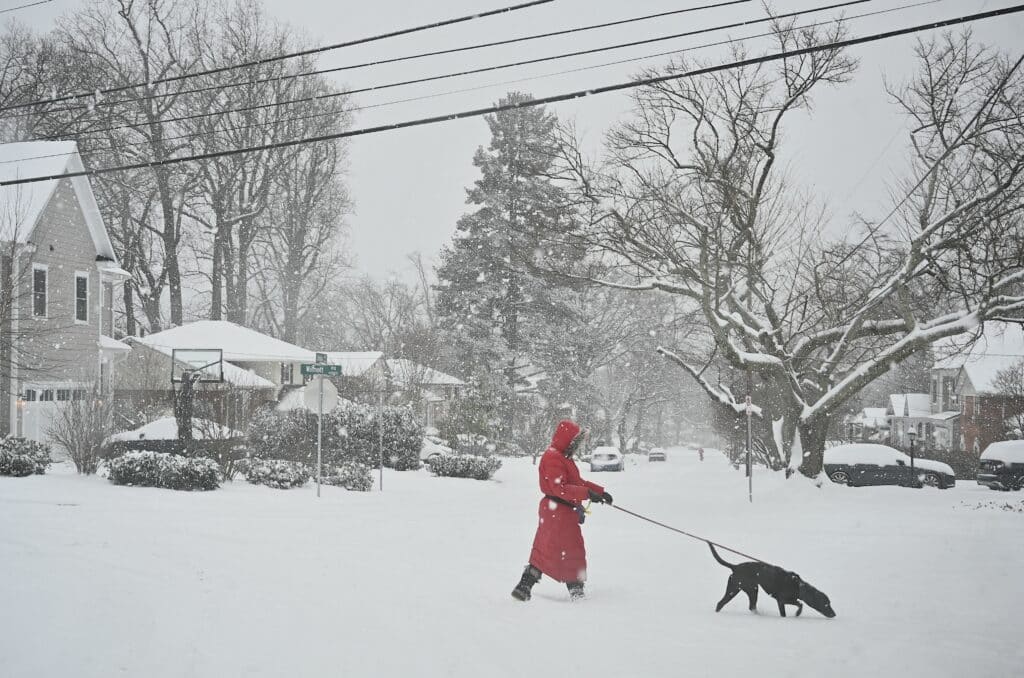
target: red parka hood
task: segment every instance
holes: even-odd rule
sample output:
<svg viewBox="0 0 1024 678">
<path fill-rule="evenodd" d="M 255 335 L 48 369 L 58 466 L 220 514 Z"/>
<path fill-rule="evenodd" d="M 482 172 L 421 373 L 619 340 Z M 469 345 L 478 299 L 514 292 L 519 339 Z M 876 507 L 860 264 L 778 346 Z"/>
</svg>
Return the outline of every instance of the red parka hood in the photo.
<svg viewBox="0 0 1024 678">
<path fill-rule="evenodd" d="M 560 421 L 552 438 L 551 447 L 564 455 L 566 449 L 575 437 L 580 433 L 581 429 L 579 425 L 569 419 Z"/>
</svg>

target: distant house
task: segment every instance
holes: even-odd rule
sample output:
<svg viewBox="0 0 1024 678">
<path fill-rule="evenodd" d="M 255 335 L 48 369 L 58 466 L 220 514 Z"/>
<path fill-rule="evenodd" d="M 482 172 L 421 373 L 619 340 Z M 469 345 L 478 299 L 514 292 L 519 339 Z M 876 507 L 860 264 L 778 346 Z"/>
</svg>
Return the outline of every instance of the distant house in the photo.
<svg viewBox="0 0 1024 678">
<path fill-rule="evenodd" d="M 456 377 L 407 359 L 395 358 L 384 361 L 392 383 L 402 395 L 406 401 L 413 405 L 420 411 L 424 426 L 435 427 L 447 416 L 453 403 L 461 397 L 466 386 L 465 382 Z"/>
<path fill-rule="evenodd" d="M 848 440 L 866 442 L 882 442 L 888 438 L 889 422 L 887 414 L 887 408 L 867 407 L 846 419 L 846 435 Z"/>
<path fill-rule="evenodd" d="M 341 367 L 342 376 L 331 378 L 341 397 L 358 402 L 376 402 L 383 390 L 387 375 L 383 360 L 383 353 L 379 351 L 326 351 L 327 363 Z"/>
<path fill-rule="evenodd" d="M 315 353 L 229 321 L 197 321 L 145 336 L 125 339 L 132 347 L 131 354 L 118 365 L 114 382 L 115 396 L 123 400 L 131 399 L 143 404 L 172 404 L 174 388 L 171 382 L 172 356 L 175 349 L 222 349 L 224 383 L 201 385 L 199 399 L 214 410 L 202 414 L 228 426 L 243 428 L 250 412 L 262 404 L 278 400 L 288 389 L 302 386 L 301 364 L 315 362 Z"/>
<path fill-rule="evenodd" d="M 937 347 L 938 358 L 932 370 L 933 397 L 945 412 L 955 412 L 959 423 L 959 448 L 979 456 L 991 442 L 1005 439 L 1007 435 L 1007 420 L 1024 414 L 1024 398 L 1009 392 L 997 382 L 997 374 L 1024 359 L 1024 330 L 1020 325 L 997 322 L 986 322 L 980 331 L 980 337 L 966 349 L 958 349 L 951 341 Z M 946 398 L 950 385 L 954 390 L 953 396 Z"/>
<path fill-rule="evenodd" d="M 0 435 L 13 434 L 43 441 L 62 402 L 87 397 L 93 390 L 108 391 L 111 365 L 131 349 L 115 339 L 113 301 L 120 292 L 119 284 L 130 275 L 120 267 L 87 177 L 76 177 L 0 187 L 0 389 L 3 405 L 0 409 Z M 0 145 L 0 181 L 80 171 L 84 169 L 75 142 L 27 142 Z"/>
<path fill-rule="evenodd" d="M 886 415 L 889 425 L 889 444 L 898 448 L 908 448 L 910 444 L 909 432 L 913 430 L 916 437 L 915 445 L 922 445 L 929 435 L 933 424 L 929 403 L 929 395 L 925 393 L 911 393 L 907 394 L 890 394 Z"/>
</svg>

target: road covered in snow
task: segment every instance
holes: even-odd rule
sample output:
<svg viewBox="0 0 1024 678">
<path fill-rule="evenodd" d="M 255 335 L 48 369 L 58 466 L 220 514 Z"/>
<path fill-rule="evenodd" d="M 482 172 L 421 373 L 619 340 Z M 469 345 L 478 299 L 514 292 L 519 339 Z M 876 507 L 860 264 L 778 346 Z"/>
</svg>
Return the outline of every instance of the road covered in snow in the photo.
<svg viewBox="0 0 1024 678">
<path fill-rule="evenodd" d="M 431 477 L 426 471 L 384 474 L 384 492 L 353 493 L 327 486 L 318 501 L 312 487 L 282 492 L 237 481 L 209 494 L 116 486 L 57 466 L 46 476 L 0 479 L 0 651 L 4 675 L 69 677 L 379 676 L 393 678 L 420 676 L 834 676 L 1018 676 L 1024 657 L 1020 636 L 1024 590 L 1024 496 L 989 491 L 965 480 L 954 489 L 848 488 L 757 474 L 752 505 L 747 503 L 745 479 L 714 452 L 701 463 L 693 451 L 670 449 L 665 464 L 630 456 L 624 473 L 583 474 L 606 486 L 621 506 L 792 569 L 829 595 L 839 616 L 829 621 L 806 607 L 803 617 L 780 619 L 772 599 L 761 595 L 759 616 L 748 612 L 743 594 L 718 614 L 713 611 L 729 575 L 701 544 L 605 506 L 595 506 L 584 528 L 590 559 L 588 600 L 570 604 L 565 587 L 544 579 L 525 605 L 509 597 L 529 553 L 539 496 L 530 460 L 507 460 L 492 482 Z"/>
</svg>

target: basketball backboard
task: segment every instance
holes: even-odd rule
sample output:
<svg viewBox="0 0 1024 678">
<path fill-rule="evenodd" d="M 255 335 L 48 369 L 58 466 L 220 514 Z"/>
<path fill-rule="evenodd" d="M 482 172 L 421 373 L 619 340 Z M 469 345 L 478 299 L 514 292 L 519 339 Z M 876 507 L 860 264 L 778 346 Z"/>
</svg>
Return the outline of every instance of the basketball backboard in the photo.
<svg viewBox="0 0 1024 678">
<path fill-rule="evenodd" d="M 185 374 L 190 372 L 199 374 L 199 381 L 206 382 L 223 382 L 223 372 L 222 349 L 172 349 L 172 370 L 171 377 L 172 383 L 182 383 Z"/>
</svg>

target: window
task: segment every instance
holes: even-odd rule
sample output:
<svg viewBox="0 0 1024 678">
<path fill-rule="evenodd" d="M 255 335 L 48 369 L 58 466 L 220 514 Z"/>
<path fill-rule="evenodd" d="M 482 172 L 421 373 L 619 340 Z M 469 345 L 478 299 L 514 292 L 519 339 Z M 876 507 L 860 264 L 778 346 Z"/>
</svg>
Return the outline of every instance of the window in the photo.
<svg viewBox="0 0 1024 678">
<path fill-rule="evenodd" d="M 57 389 L 56 394 L 56 400 L 62 402 L 71 400 L 71 393 L 72 393 L 70 389 Z"/>
<path fill-rule="evenodd" d="M 25 389 L 24 394 L 23 401 L 33 402 L 37 400 L 37 391 L 34 389 Z"/>
<path fill-rule="evenodd" d="M 47 280 L 48 272 L 46 267 L 41 265 L 34 265 L 33 270 L 33 316 L 38 317 L 47 317 Z"/>
<path fill-rule="evenodd" d="M 51 389 L 45 389 L 40 392 L 39 401 L 48 402 L 54 402 L 54 391 Z"/>
<path fill-rule="evenodd" d="M 289 384 L 293 383 L 293 377 L 294 365 L 290 363 L 281 363 L 281 384 Z"/>
<path fill-rule="evenodd" d="M 89 279 L 87 273 L 76 272 L 75 277 L 75 322 L 88 323 L 89 293 L 88 295 Z"/>
</svg>

